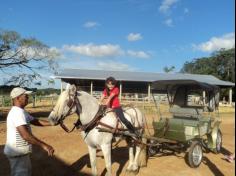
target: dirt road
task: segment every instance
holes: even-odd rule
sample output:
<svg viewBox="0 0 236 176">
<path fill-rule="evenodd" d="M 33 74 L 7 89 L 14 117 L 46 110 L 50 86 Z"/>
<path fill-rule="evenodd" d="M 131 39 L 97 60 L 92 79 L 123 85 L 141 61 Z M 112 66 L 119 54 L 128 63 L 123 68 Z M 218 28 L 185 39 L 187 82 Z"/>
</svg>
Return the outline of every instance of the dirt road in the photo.
<svg viewBox="0 0 236 176">
<path fill-rule="evenodd" d="M 86 146 L 78 131 L 76 131 L 70 134 L 65 133 L 59 126 L 54 127 L 31 127 L 34 135 L 52 145 L 55 149 L 55 153 L 54 157 L 49 157 L 40 149 L 34 146 L 34 151 L 32 155 L 33 176 L 62 176 L 60 175 L 69 176 L 89 176 L 91 172 L 89 165 L 89 160 L 88 151 Z M 149 158 L 147 167 L 140 169 L 138 176 L 207 176 L 215 175 L 220 176 L 231 176 L 235 175 L 235 163 L 229 163 L 224 160 L 224 155 L 234 151 L 235 147 L 234 142 L 235 144 L 234 122 L 235 116 L 234 111 L 230 113 L 221 113 L 223 120 L 221 125 L 221 129 L 223 134 L 223 149 L 220 154 L 204 153 L 203 163 L 201 164 L 199 168 L 195 169 L 190 168 L 185 162 L 183 154 L 177 155 L 162 156 Z M 115 148 L 112 153 L 112 162 L 113 175 L 118 175 L 123 176 L 127 175 L 126 170 L 128 159 L 128 151 L 124 143 L 121 143 L 118 148 Z M 9 175 L 9 165 L 7 159 L 3 154 L 3 149 L 6 136 L 6 125 L 4 120 L 0 121 L 0 175 L 2 176 Z M 103 158 L 101 152 L 97 152 L 98 162 L 97 160 L 98 173 L 104 176 L 106 172 Z M 48 112 L 41 114 L 33 114 L 41 117 L 46 116 Z M 72 118 L 65 123 L 72 124 L 74 118 Z"/>
</svg>

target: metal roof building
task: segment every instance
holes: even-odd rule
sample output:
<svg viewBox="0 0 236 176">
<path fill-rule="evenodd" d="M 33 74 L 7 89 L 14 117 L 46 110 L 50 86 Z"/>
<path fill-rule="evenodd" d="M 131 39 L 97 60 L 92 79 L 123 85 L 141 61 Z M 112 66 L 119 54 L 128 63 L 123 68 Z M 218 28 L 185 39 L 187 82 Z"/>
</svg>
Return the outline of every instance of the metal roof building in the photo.
<svg viewBox="0 0 236 176">
<path fill-rule="evenodd" d="M 200 82 L 206 82 L 210 84 L 215 85 L 226 88 L 231 88 L 235 86 L 235 84 L 227 81 L 223 81 L 211 75 L 184 74 L 180 73 L 159 73 L 141 72 L 119 71 L 97 70 L 73 69 L 64 69 L 56 75 L 52 77 L 56 79 L 61 79 L 62 82 L 73 83 L 82 87 L 87 91 L 91 91 L 91 94 L 94 90 L 101 91 L 104 87 L 105 79 L 110 76 L 115 77 L 119 84 L 121 92 L 140 93 L 146 93 L 150 96 L 152 82 L 159 80 L 181 79 L 185 79 L 194 80 Z M 231 90 L 230 95 L 232 98 L 232 88 Z"/>
</svg>

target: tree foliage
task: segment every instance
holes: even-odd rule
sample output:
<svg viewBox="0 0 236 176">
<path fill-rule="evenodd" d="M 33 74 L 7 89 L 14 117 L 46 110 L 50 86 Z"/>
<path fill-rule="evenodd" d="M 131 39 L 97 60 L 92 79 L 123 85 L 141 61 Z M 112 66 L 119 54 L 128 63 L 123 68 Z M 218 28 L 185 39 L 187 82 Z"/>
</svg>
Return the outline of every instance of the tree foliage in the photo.
<svg viewBox="0 0 236 176">
<path fill-rule="evenodd" d="M 56 71 L 57 65 L 55 61 L 55 57 L 58 56 L 58 52 L 54 49 L 50 48 L 46 45 L 36 39 L 31 37 L 29 38 L 22 38 L 19 33 L 14 31 L 10 31 L 0 30 L 0 71 L 1 75 L 3 74 L 2 78 L 5 84 L 13 84 L 21 86 L 27 86 L 31 84 L 38 79 L 41 78 L 41 74 L 42 70 L 46 73 L 50 71 Z"/>
<path fill-rule="evenodd" d="M 223 49 L 214 53 L 209 57 L 198 58 L 193 60 L 194 61 L 186 62 L 181 70 L 182 73 L 202 74 L 211 75 L 212 75 L 222 80 L 233 82 L 235 83 L 235 48 L 227 50 Z M 228 90 L 226 89 L 222 89 L 221 94 L 221 98 L 226 97 L 227 101 L 228 99 Z M 233 89 L 233 94 L 235 94 L 235 92 Z M 234 97 L 233 95 L 233 99 L 234 101 Z"/>
<path fill-rule="evenodd" d="M 164 72 L 167 73 L 173 72 L 175 70 L 175 66 L 169 66 L 171 67 L 165 66 L 163 69 Z"/>
<path fill-rule="evenodd" d="M 182 73 L 202 74 L 207 74 L 215 76 L 220 79 L 227 81 L 235 82 L 235 49 L 233 48 L 234 49 L 225 50 L 223 49 L 212 54 L 212 55 L 213 56 L 194 59 L 193 61 L 187 62 L 186 62 L 181 70 Z"/>
</svg>

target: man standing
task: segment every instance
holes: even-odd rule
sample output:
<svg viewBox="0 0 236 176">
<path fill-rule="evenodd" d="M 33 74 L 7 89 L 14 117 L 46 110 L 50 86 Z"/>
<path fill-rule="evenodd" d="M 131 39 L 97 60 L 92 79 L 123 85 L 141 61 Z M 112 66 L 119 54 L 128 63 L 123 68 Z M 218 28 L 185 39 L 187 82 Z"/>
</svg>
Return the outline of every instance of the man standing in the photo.
<svg viewBox="0 0 236 176">
<path fill-rule="evenodd" d="M 11 171 L 12 176 L 31 176 L 31 163 L 29 155 L 32 151 L 32 144 L 37 145 L 47 152 L 49 156 L 53 156 L 54 150 L 51 146 L 36 138 L 31 132 L 30 124 L 38 126 L 50 126 L 50 123 L 48 121 L 35 119 L 27 113 L 24 109 L 28 102 L 28 95 L 32 93 L 31 91 L 27 91 L 22 88 L 18 87 L 11 90 L 10 96 L 13 101 L 13 106 L 8 114 L 7 119 L 7 138 L 5 147 L 4 152 L 8 159 L 10 163 Z"/>
</svg>

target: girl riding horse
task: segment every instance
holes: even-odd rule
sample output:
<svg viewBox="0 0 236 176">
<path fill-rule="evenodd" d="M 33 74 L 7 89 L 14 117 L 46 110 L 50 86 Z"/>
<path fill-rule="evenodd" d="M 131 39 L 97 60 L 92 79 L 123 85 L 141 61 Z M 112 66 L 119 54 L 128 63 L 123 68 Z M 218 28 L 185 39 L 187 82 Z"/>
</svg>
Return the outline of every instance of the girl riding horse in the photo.
<svg viewBox="0 0 236 176">
<path fill-rule="evenodd" d="M 125 118 L 122 108 L 121 109 L 119 98 L 118 99 L 119 93 L 119 89 L 117 86 L 117 82 L 115 78 L 113 77 L 108 77 L 105 82 L 105 88 L 102 95 L 100 100 L 100 104 L 106 105 L 108 108 L 112 108 L 116 114 L 116 115 L 122 123 L 126 126 L 129 131 L 130 132 L 135 134 L 138 139 L 140 136 L 139 132 L 136 130 L 135 129 L 133 125 Z M 105 103 L 104 101 L 105 99 Z"/>
</svg>

